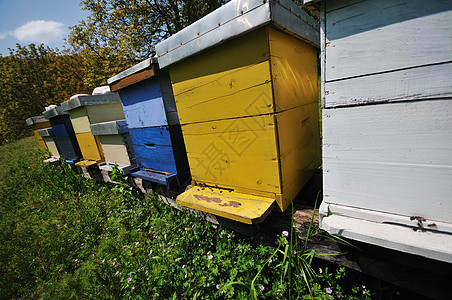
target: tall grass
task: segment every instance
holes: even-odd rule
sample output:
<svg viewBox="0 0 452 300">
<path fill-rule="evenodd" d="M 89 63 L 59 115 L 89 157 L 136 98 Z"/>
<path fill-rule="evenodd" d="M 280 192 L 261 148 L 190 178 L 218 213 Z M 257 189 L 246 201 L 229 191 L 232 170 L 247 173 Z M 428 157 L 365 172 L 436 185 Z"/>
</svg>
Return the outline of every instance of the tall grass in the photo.
<svg viewBox="0 0 452 300">
<path fill-rule="evenodd" d="M 127 178 L 120 178 L 117 186 L 85 179 L 63 165 L 49 165 L 42 163 L 43 157 L 37 149 L 37 145 L 32 137 L 0 147 L 0 296 L 6 299 L 195 299 L 327 299 L 331 298 L 370 299 L 370 292 L 360 284 L 351 284 L 343 268 L 331 270 L 315 267 L 312 262 L 315 253 L 307 250 L 306 242 L 296 240 L 295 232 L 283 232 L 276 238 L 276 243 L 267 242 L 260 237 L 244 237 L 222 227 L 208 223 L 188 210 L 177 210 L 160 202 L 153 196 L 145 197 L 136 190 Z"/>
</svg>

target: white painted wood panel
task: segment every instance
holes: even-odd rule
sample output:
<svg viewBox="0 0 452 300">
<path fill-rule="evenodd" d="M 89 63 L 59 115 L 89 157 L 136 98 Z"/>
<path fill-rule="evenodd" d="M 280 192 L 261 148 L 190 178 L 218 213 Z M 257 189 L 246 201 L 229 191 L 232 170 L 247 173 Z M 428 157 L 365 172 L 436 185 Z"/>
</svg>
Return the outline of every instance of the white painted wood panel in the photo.
<svg viewBox="0 0 452 300">
<path fill-rule="evenodd" d="M 367 104 L 382 102 L 388 102 L 427 99 L 435 99 L 448 97 L 452 97 L 452 62 L 444 64 L 427 66 L 405 70 L 378 74 L 325 83 L 324 106 L 326 108 Z"/>
<path fill-rule="evenodd" d="M 436 63 L 452 61 L 452 1 L 441 0 L 421 1 L 405 0 L 401 1 L 385 0 L 375 0 L 373 1 L 363 1 L 326 13 L 326 61 L 326 80 L 331 81 L 351 77 Z M 334 1 L 328 1 L 327 7 Z"/>
<path fill-rule="evenodd" d="M 452 100 L 430 100 L 428 101 L 415 101 L 330 109 L 323 110 L 324 202 L 410 216 L 419 215 L 428 219 L 452 223 Z"/>
</svg>

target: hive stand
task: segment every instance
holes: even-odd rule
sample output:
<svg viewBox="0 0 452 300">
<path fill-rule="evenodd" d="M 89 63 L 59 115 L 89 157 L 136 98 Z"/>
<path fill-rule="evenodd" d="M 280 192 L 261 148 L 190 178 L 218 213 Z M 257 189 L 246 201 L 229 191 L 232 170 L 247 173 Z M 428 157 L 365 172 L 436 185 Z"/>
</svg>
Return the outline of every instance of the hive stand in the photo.
<svg viewBox="0 0 452 300">
<path fill-rule="evenodd" d="M 60 106 L 51 108 L 43 112 L 44 117 L 48 119 L 52 127 L 52 132 L 54 135 L 54 140 L 59 151 L 61 156 L 64 158 L 66 163 L 71 164 L 75 164 L 82 157 L 79 145 L 78 145 L 74 130 L 68 113 L 64 111 Z"/>
<path fill-rule="evenodd" d="M 308 15 L 290 0 L 272 1 L 253 0 L 244 2 L 233 0 L 156 46 L 156 50 L 161 68 L 168 68 L 171 80 L 193 180 L 193 187 L 176 198 L 178 204 L 246 223 L 261 222 L 274 207 L 284 211 L 320 165 L 321 159 L 319 128 L 317 48 L 319 43 L 319 25 Z"/>
<path fill-rule="evenodd" d="M 31 127 L 40 147 L 43 152 L 45 152 L 48 150 L 45 142 L 43 138 L 39 134 L 38 130 L 48 128 L 51 126 L 48 120 L 46 120 L 44 116 L 40 115 L 42 116 L 34 116 L 29 118 L 25 120 L 27 124 L 27 125 Z"/>
<path fill-rule="evenodd" d="M 79 146 L 82 154 L 83 159 L 75 164 L 78 166 L 87 168 L 90 167 L 97 168 L 97 164 L 104 161 L 104 155 L 100 145 L 99 138 L 93 135 L 90 128 L 90 124 L 119 120 L 124 119 L 124 115 L 118 93 L 106 93 L 108 94 L 86 95 L 75 95 L 61 105 L 64 111 L 68 112 L 72 123 Z"/>
<path fill-rule="evenodd" d="M 159 70 L 158 63 L 155 58 L 150 58 L 124 71 L 108 80 L 111 90 L 119 93 L 123 107 L 136 160 L 139 170 L 132 173 L 132 176 L 138 178 L 159 184 L 176 191 L 180 190 L 190 178 L 187 158 L 181 130 L 174 101 L 171 85 L 167 71 Z"/>
</svg>

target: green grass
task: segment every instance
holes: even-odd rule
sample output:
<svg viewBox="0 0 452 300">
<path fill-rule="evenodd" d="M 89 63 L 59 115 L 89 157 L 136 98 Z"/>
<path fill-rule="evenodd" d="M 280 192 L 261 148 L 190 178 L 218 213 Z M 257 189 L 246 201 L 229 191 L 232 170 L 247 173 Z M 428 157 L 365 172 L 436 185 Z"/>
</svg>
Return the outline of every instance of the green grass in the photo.
<svg viewBox="0 0 452 300">
<path fill-rule="evenodd" d="M 276 242 L 263 241 L 258 237 L 244 237 L 224 228 L 209 223 L 199 218 L 189 210 L 179 211 L 158 201 L 154 196 L 145 197 L 130 185 L 126 178 L 115 186 L 86 179 L 62 165 L 48 165 L 44 163 L 33 136 L 7 145 L 0 146 L 0 296 L 6 299 L 243 299 L 327 299 L 331 298 L 360 299 L 370 299 L 371 295 L 369 290 L 347 277 L 344 268 L 321 268 L 313 263 L 313 252 L 306 251 L 304 241 L 297 241 L 294 235 L 284 233 L 275 238 Z"/>
</svg>

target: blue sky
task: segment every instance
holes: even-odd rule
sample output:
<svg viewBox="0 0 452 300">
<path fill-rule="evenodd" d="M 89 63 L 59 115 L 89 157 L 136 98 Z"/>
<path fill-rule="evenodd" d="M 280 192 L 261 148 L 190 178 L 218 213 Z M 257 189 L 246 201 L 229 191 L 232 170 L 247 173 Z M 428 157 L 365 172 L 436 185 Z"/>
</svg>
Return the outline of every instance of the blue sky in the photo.
<svg viewBox="0 0 452 300">
<path fill-rule="evenodd" d="M 39 44 L 43 43 L 53 48 L 57 47 L 61 50 L 65 43 L 63 39 L 67 38 L 70 31 L 68 27 L 78 24 L 80 20 L 85 20 L 89 13 L 81 9 L 80 0 L 0 0 L 0 53 L 5 56 L 9 55 L 8 48 L 15 48 L 15 44 L 27 45 L 31 43 Z"/>
</svg>

